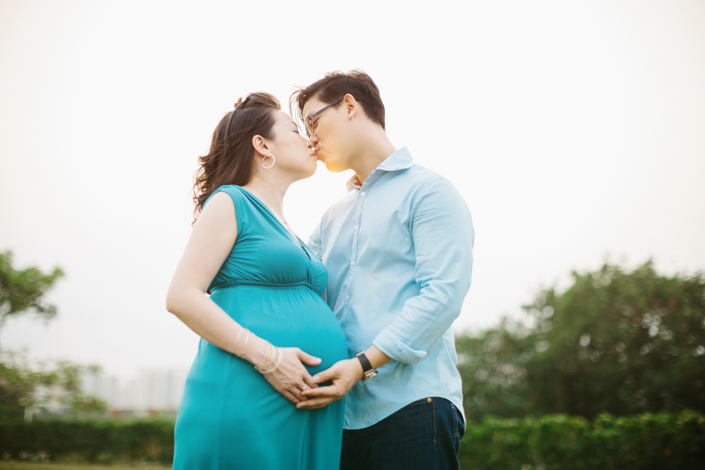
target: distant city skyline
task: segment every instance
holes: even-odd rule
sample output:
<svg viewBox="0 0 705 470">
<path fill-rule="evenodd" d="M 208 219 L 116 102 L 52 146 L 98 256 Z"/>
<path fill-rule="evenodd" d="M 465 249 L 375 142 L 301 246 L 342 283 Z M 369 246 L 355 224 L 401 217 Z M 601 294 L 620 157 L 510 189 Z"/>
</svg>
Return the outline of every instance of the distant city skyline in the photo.
<svg viewBox="0 0 705 470">
<path fill-rule="evenodd" d="M 188 369 L 198 348 L 198 337 L 165 309 L 166 289 L 192 228 L 192 177 L 218 120 L 240 97 L 257 90 L 272 92 L 285 104 L 296 85 L 307 85 L 329 71 L 362 68 L 376 80 L 386 107 L 387 133 L 396 147 L 408 146 L 416 162 L 450 179 L 471 209 L 476 232 L 473 283 L 455 327 L 458 332 L 495 326 L 503 314 L 516 317 L 542 286 L 566 286 L 572 270 L 596 270 L 607 256 L 632 268 L 652 257 L 661 273 L 705 270 L 705 86 L 705 2 L 685 0 L 646 2 L 632 0 L 465 2 L 358 2 L 355 8 L 317 0 L 308 4 L 257 2 L 47 2 L 0 0 L 0 250 L 13 250 L 16 266 L 62 267 L 67 275 L 48 296 L 59 308 L 59 317 L 45 325 L 28 317 L 8 321 L 0 339 L 4 349 L 27 348 L 32 359 L 57 358 L 101 365 L 106 373 L 126 380 L 143 370 Z M 325 209 L 344 194 L 349 172 L 333 174 L 320 165 L 314 177 L 292 185 L 285 199 L 285 216 L 304 241 L 312 233 Z"/>
<path fill-rule="evenodd" d="M 161 412 L 175 412 L 181 400 L 188 371 L 187 369 L 143 370 L 131 378 L 127 379 L 103 373 L 87 374 L 82 379 L 82 391 L 88 395 L 101 399 L 107 403 L 110 412 L 127 412 L 138 413 Z"/>
</svg>

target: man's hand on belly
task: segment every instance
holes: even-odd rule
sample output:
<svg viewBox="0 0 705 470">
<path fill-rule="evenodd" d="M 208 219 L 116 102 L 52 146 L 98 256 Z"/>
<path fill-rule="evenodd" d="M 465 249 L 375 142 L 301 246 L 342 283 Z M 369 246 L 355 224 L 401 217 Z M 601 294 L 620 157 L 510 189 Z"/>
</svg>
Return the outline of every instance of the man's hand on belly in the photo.
<svg viewBox="0 0 705 470">
<path fill-rule="evenodd" d="M 363 378 L 363 372 L 359 360 L 355 358 L 338 361 L 328 369 L 315 375 L 312 380 L 317 383 L 332 381 L 332 385 L 328 386 L 308 389 L 301 392 L 301 395 L 305 396 L 307 400 L 299 402 L 296 406 L 300 409 L 315 409 L 324 407 L 337 400 L 343 397 L 357 382 Z"/>
<path fill-rule="evenodd" d="M 322 408 L 346 395 L 354 385 L 365 376 L 359 358 L 343 360 L 336 363 L 328 369 L 315 375 L 312 380 L 318 384 L 330 380 L 334 383 L 329 386 L 314 388 L 302 391 L 301 394 L 308 399 L 297 404 L 297 408 L 304 409 L 311 409 Z M 374 344 L 365 353 L 369 360 L 373 368 L 377 368 L 390 361 L 390 357 L 380 351 Z"/>
</svg>

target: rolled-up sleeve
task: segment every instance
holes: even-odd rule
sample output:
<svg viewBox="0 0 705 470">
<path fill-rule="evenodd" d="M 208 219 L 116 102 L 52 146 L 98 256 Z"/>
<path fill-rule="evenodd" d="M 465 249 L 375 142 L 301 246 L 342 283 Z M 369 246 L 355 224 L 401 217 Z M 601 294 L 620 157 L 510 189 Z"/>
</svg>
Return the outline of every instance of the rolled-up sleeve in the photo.
<svg viewBox="0 0 705 470">
<path fill-rule="evenodd" d="M 470 286 L 473 262 L 472 251 L 474 240 L 474 232 L 471 216 L 466 204 L 454 186 L 446 179 L 439 177 L 429 183 L 418 193 L 411 206 L 410 227 L 413 240 L 415 263 L 414 277 L 419 288 L 419 294 L 406 300 L 399 315 L 375 337 L 373 344 L 391 358 L 404 363 L 415 364 L 423 359 L 434 344 L 451 326 L 460 313 L 463 301 Z"/>
</svg>

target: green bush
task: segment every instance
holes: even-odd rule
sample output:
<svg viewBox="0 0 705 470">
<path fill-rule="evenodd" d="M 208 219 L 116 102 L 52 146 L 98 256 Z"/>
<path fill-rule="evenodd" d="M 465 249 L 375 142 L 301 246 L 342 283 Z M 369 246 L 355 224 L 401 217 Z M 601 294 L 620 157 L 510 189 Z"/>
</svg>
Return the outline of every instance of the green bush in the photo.
<svg viewBox="0 0 705 470">
<path fill-rule="evenodd" d="M 469 424 L 462 442 L 460 454 L 461 468 L 468 469 L 507 470 L 533 470 L 652 469 L 701 469 L 705 460 L 705 416 L 692 411 L 684 411 L 680 413 L 646 414 L 634 417 L 614 417 L 607 414 L 600 415 L 591 422 L 581 417 L 555 415 L 538 418 L 506 419 L 486 417 L 480 425 Z"/>
<path fill-rule="evenodd" d="M 159 420 L 127 421 L 45 421 L 0 423 L 0 455 L 16 459 L 39 456 L 44 456 L 53 461 L 68 461 L 109 463 L 118 461 L 145 462 L 168 464 L 172 461 L 174 446 L 174 422 Z"/>
<path fill-rule="evenodd" d="M 460 454 L 461 468 L 477 470 L 585 470 L 600 469 L 638 470 L 700 469 L 705 461 L 705 416 L 692 411 L 677 413 L 647 414 L 634 417 L 615 417 L 605 414 L 600 415 L 591 422 L 581 417 L 554 415 L 537 418 L 509 419 L 486 417 L 481 424 L 469 424 L 462 442 Z M 174 445 L 172 420 L 126 421 L 47 421 L 0 423 L 0 454 L 16 459 L 43 456 L 54 461 L 100 462 L 150 462 L 168 465 L 172 461 Z"/>
</svg>

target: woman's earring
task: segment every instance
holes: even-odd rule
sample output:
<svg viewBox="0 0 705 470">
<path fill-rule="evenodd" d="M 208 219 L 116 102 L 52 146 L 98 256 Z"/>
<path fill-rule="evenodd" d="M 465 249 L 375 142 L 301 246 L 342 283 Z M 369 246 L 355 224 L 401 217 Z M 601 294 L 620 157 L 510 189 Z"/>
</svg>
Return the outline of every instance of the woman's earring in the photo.
<svg viewBox="0 0 705 470">
<path fill-rule="evenodd" d="M 271 154 L 266 156 L 262 159 L 262 167 L 265 169 L 269 169 L 273 167 L 275 163 L 275 157 Z M 271 165 L 267 166 L 265 166 L 264 162 L 267 157 L 271 157 L 273 160 Z"/>
</svg>

